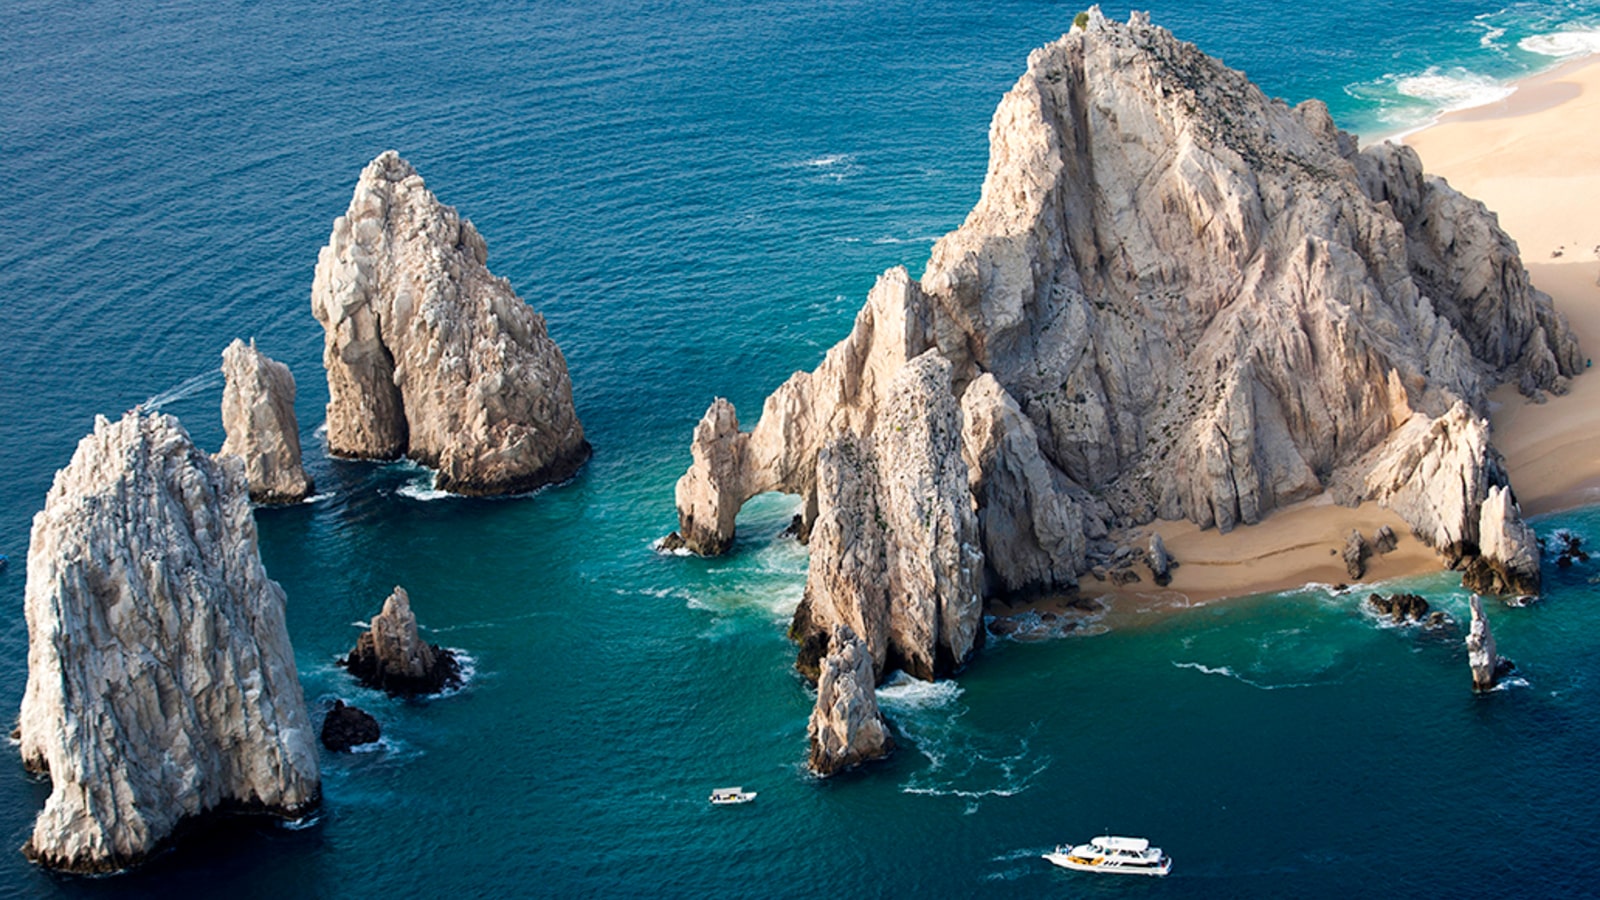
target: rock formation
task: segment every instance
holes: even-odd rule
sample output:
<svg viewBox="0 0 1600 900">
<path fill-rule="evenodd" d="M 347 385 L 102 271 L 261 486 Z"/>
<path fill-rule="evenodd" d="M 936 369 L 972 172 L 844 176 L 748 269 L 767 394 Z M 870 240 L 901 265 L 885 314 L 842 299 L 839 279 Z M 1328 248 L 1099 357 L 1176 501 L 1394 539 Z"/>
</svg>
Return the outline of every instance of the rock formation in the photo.
<svg viewBox="0 0 1600 900">
<path fill-rule="evenodd" d="M 23 763 L 31 771 L 49 774 L 52 788 L 23 852 L 42 865 L 77 872 L 109 872 L 136 865 L 190 818 L 215 810 L 248 810 L 298 818 L 317 805 L 321 794 L 314 739 L 285 625 L 285 594 L 261 567 L 243 463 L 234 456 L 209 457 L 195 447 L 176 418 L 131 412 L 115 424 L 101 417 L 59 473 L 32 528 L 25 607 L 29 635 L 28 678 L 18 728 Z"/>
<path fill-rule="evenodd" d="M 1383 524 L 1376 532 L 1372 544 L 1373 550 L 1380 555 L 1385 555 L 1396 549 L 1398 545 L 1398 537 L 1391 527 Z"/>
<path fill-rule="evenodd" d="M 1471 619 L 1469 632 L 1465 639 L 1469 663 L 1472 673 L 1474 691 L 1486 691 L 1495 687 L 1505 665 L 1497 654 L 1497 649 L 1478 594 L 1473 594 L 1470 599 Z"/>
<path fill-rule="evenodd" d="M 435 693 L 461 684 L 460 666 L 451 650 L 428 644 L 421 639 L 416 619 L 409 602 L 409 594 L 397 585 L 379 615 L 373 618 L 368 631 L 361 634 L 355 647 L 343 662 L 349 672 L 361 682 L 393 694 L 408 696 Z"/>
<path fill-rule="evenodd" d="M 1532 528 L 1524 522 L 1507 486 L 1491 487 L 1482 503 L 1479 530 L 1479 556 L 1471 561 L 1465 570 L 1463 583 L 1467 589 L 1480 593 L 1533 595 L 1539 593 L 1541 581 L 1540 567 L 1541 557 L 1540 544 Z"/>
<path fill-rule="evenodd" d="M 354 747 L 378 741 L 381 737 L 381 727 L 375 718 L 359 708 L 347 705 L 341 700 L 336 699 L 324 719 L 320 737 L 324 746 L 335 752 L 349 752 Z"/>
<path fill-rule="evenodd" d="M 220 453 L 244 459 L 251 500 L 260 503 L 295 503 L 310 496 L 315 486 L 302 467 L 298 426 L 294 408 L 296 384 L 287 366 L 257 351 L 254 340 L 247 345 L 236 338 L 223 352 L 223 371 L 226 379 L 222 402 L 222 418 L 227 437 Z"/>
<path fill-rule="evenodd" d="M 312 310 L 325 329 L 325 361 L 330 393 L 327 440 L 332 454 L 386 460 L 404 455 L 437 470 L 438 489 L 476 496 L 515 493 L 571 478 L 591 452 L 574 409 L 566 361 L 538 315 L 486 267 L 486 244 L 474 227 L 436 199 L 416 171 L 393 151 L 387 151 L 363 170 L 347 214 L 336 219 L 330 240 L 319 256 L 312 295 Z"/>
<path fill-rule="evenodd" d="M 873 661 L 866 644 L 847 625 L 835 624 L 831 629 L 826 656 L 822 657 L 817 687 L 817 701 L 808 723 L 809 756 L 807 765 L 818 775 L 826 777 L 867 762 L 886 757 L 893 751 L 895 744 L 886 721 L 881 714 L 876 700 Z"/>
<path fill-rule="evenodd" d="M 1349 575 L 1353 579 L 1360 579 L 1365 573 L 1366 560 L 1371 557 L 1371 546 L 1358 529 L 1352 529 L 1346 540 L 1342 553 L 1342 557 Z"/>
<path fill-rule="evenodd" d="M 1404 593 L 1385 596 L 1373 593 L 1367 597 L 1367 604 L 1378 614 L 1387 617 L 1396 624 L 1419 623 L 1428 620 L 1430 613 L 1429 601 L 1419 595 Z"/>
<path fill-rule="evenodd" d="M 1484 500 L 1508 483 L 1487 435 L 1487 391 L 1508 380 L 1527 393 L 1562 392 L 1583 362 L 1574 337 L 1546 295 L 1532 288 L 1511 241 L 1484 207 L 1423 172 L 1413 150 L 1388 143 L 1361 150 L 1315 100 L 1291 108 L 1138 14 L 1119 26 L 1092 10 L 1084 27 L 1036 51 L 991 122 L 991 160 L 980 199 L 961 227 L 938 242 L 920 282 L 896 268 L 879 279 L 849 335 L 811 373 L 797 373 L 769 397 L 753 432 L 740 434 L 733 406 L 719 400 L 694 434 L 693 465 L 678 483 L 680 530 L 689 549 L 712 554 L 729 546 L 738 505 L 763 490 L 799 494 L 806 525 L 819 519 L 823 451 L 848 433 L 860 449 L 879 430 L 884 386 L 907 361 L 934 347 L 951 363 L 991 594 L 1060 589 L 1084 570 L 1093 543 L 1159 516 L 1226 530 L 1327 490 L 1342 504 L 1376 501 L 1397 511 L 1430 546 L 1478 555 Z M 836 560 L 861 538 L 836 528 L 823 547 L 812 534 L 813 560 Z M 1506 527 L 1507 542 L 1486 552 L 1519 555 L 1521 535 Z"/>
<path fill-rule="evenodd" d="M 845 623 L 865 642 L 879 679 L 896 667 L 925 680 L 961 667 L 982 639 L 982 576 L 984 560 L 960 446 L 960 413 L 950 389 L 950 365 L 932 349 L 903 366 L 888 383 L 885 403 L 877 409 L 877 428 L 867 439 L 845 432 L 820 449 L 816 460 L 817 512 L 812 532 L 812 554 L 804 595 L 791 632 L 802 645 L 820 650 L 835 624 Z M 802 658 L 801 670 L 809 675 L 811 654 Z"/>
<path fill-rule="evenodd" d="M 1176 566 L 1170 556 L 1159 533 L 1151 533 L 1147 555 L 1147 561 L 1156 584 L 1163 587 L 1169 584 L 1171 580 L 1170 570 Z"/>
</svg>

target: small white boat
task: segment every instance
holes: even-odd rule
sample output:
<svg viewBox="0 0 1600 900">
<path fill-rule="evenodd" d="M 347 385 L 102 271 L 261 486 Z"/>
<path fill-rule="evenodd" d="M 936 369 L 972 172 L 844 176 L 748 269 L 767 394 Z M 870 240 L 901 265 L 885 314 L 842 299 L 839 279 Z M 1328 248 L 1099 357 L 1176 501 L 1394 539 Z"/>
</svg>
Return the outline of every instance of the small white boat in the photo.
<svg viewBox="0 0 1600 900">
<path fill-rule="evenodd" d="M 727 805 L 747 803 L 752 801 L 758 794 L 754 791 L 744 791 L 742 787 L 735 786 L 714 789 L 710 796 L 710 803 L 717 805 Z"/>
<path fill-rule="evenodd" d="M 1160 848 L 1152 847 L 1147 839 L 1115 836 L 1096 836 L 1089 843 L 1075 846 L 1060 845 L 1051 853 L 1044 854 L 1043 858 L 1058 866 L 1083 871 L 1164 876 L 1170 872 L 1172 861 L 1170 857 L 1165 856 Z"/>
</svg>

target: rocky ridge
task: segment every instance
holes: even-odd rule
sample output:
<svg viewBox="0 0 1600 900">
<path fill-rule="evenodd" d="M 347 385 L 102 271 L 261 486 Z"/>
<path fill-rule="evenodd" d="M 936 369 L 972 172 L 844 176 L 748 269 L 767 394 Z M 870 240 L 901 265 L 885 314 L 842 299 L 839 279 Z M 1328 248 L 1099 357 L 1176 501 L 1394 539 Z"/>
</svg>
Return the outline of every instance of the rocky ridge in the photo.
<svg viewBox="0 0 1600 900">
<path fill-rule="evenodd" d="M 87 873 L 116 871 L 139 863 L 192 818 L 216 810 L 248 810 L 299 818 L 318 804 L 321 793 L 315 742 L 285 625 L 285 594 L 261 567 L 243 463 L 233 456 L 209 457 L 195 447 L 177 419 L 132 412 L 115 423 L 99 417 L 67 467 L 59 471 L 31 532 L 25 605 L 29 637 L 28 678 L 18 726 L 22 759 L 28 770 L 49 775 L 52 788 L 23 852 L 48 867 Z"/>
<path fill-rule="evenodd" d="M 697 553 L 720 553 L 730 545 L 738 506 L 769 489 L 798 494 L 813 547 L 808 596 L 830 582 L 847 594 L 858 541 L 875 542 L 868 518 L 821 527 L 825 496 L 875 463 L 865 449 L 881 431 L 886 387 L 907 362 L 934 348 L 950 365 L 984 560 L 984 595 L 1058 589 L 1073 584 L 1107 534 L 1162 517 L 1225 530 L 1326 490 L 1340 503 L 1376 502 L 1396 510 L 1431 547 L 1526 573 L 1527 543 L 1486 423 L 1487 390 L 1509 380 L 1529 394 L 1564 391 L 1582 363 L 1575 339 L 1547 296 L 1532 288 L 1513 243 L 1483 206 L 1424 173 L 1413 150 L 1387 143 L 1361 150 L 1315 100 L 1291 108 L 1137 13 L 1123 26 L 1091 10 L 1086 27 L 1036 51 L 993 117 L 989 168 L 980 200 L 961 227 L 938 242 L 920 281 L 895 268 L 879 278 L 849 334 L 813 372 L 796 373 L 768 398 L 753 432 L 741 433 L 733 406 L 719 398 L 694 433 L 693 464 L 676 486 L 682 542 Z M 831 622 L 803 604 L 803 633 L 822 634 Z M 844 603 L 838 622 L 871 619 Z"/>
<path fill-rule="evenodd" d="M 303 469 L 295 406 L 296 384 L 288 367 L 258 351 L 253 338 L 248 345 L 236 338 L 224 351 L 222 368 L 225 378 L 222 406 L 222 419 L 227 437 L 219 453 L 244 459 L 251 500 L 260 503 L 295 503 L 310 496 L 315 486 Z"/>
<path fill-rule="evenodd" d="M 437 470 L 437 488 L 461 494 L 488 495 L 522 492 L 572 477 L 591 453 L 574 408 L 565 357 L 548 335 L 544 320 L 515 294 L 508 282 L 489 273 L 485 241 L 472 224 L 438 201 L 411 165 L 389 150 L 363 169 L 347 213 L 336 220 L 327 246 L 320 252 L 311 299 L 313 311 L 325 330 L 324 360 L 330 392 L 327 414 L 329 450 L 339 456 L 382 459 L 407 457 Z"/>
</svg>

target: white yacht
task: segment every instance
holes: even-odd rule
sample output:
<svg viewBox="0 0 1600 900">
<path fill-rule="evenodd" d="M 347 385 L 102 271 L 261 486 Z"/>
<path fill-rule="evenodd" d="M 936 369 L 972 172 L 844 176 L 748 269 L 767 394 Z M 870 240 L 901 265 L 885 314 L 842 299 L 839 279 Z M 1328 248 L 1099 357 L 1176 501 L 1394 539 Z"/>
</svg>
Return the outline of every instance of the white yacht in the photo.
<svg viewBox="0 0 1600 900">
<path fill-rule="evenodd" d="M 1147 839 L 1115 836 L 1096 836 L 1089 843 L 1075 846 L 1060 845 L 1051 853 L 1044 854 L 1043 858 L 1056 865 L 1071 869 L 1084 871 L 1165 876 L 1170 872 L 1172 861 L 1170 857 L 1165 856 L 1160 848 L 1152 847 Z"/>
<path fill-rule="evenodd" d="M 756 798 L 758 792 L 750 791 L 744 791 L 742 787 L 735 786 L 714 789 L 710 796 L 710 803 L 717 805 L 727 805 L 747 803 Z"/>
</svg>

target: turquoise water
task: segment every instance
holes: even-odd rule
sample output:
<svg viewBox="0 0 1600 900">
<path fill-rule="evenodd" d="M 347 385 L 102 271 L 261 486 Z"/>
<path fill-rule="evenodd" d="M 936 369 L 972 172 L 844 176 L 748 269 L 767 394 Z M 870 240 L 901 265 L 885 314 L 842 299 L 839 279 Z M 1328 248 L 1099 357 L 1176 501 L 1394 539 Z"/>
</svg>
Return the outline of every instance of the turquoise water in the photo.
<svg viewBox="0 0 1600 900">
<path fill-rule="evenodd" d="M 1599 565 L 1556 574 L 1544 605 L 1492 612 L 1502 651 L 1522 664 L 1523 683 L 1474 699 L 1460 643 L 1377 626 L 1354 599 L 1311 591 L 1159 616 L 1099 634 L 1036 642 L 995 641 L 958 684 L 889 687 L 883 700 L 907 738 L 898 757 L 869 775 L 818 784 L 802 772 L 808 697 L 781 631 L 804 580 L 804 549 L 775 538 L 793 502 L 764 497 L 747 509 L 733 556 L 712 561 L 657 557 L 648 544 L 675 524 L 670 487 L 687 463 L 688 433 L 713 395 L 728 395 L 752 420 L 767 392 L 843 335 L 878 272 L 897 263 L 919 272 L 934 238 L 956 226 L 979 194 L 989 114 L 1033 47 L 1063 32 L 1077 7 L 1047 2 L 667 4 L 85 3 L 75 7 L 16 0 L 0 7 L 0 460 L 0 604 L 0 709 L 16 709 L 26 672 L 22 601 L 28 521 L 93 418 L 159 397 L 205 447 L 220 447 L 218 354 L 232 336 L 253 336 L 300 378 L 299 412 L 322 500 L 258 513 L 265 564 L 290 595 L 289 623 L 309 701 L 352 699 L 383 721 L 384 750 L 324 760 L 327 808 L 307 829 L 250 822 L 200 835 L 140 873 L 110 881 L 54 878 L 0 847 L 0 892 L 14 896 L 371 896 L 409 890 L 466 896 L 813 895 L 1531 896 L 1589 894 L 1600 866 L 1595 578 Z M 363 163 L 394 146 L 486 235 L 491 266 L 544 314 L 567 355 L 595 458 L 575 482 L 517 501 L 437 498 L 420 469 L 330 461 L 321 450 L 320 332 L 307 304 L 313 265 Z M 1342 124 L 1370 135 L 1401 130 L 1594 41 L 1597 3 L 1288 5 L 1254 2 L 1152 6 L 1154 17 L 1290 100 L 1324 97 Z M 457 695 L 406 704 L 354 688 L 333 665 L 394 584 L 405 584 L 430 637 L 469 656 L 474 676 Z M 1150 834 L 1178 860 L 1171 879 L 1110 884 L 1051 869 L 1037 854 L 1104 830 Z M 0 841 L 20 846 L 47 789 L 0 764 Z M 761 792 L 751 806 L 712 810 L 704 795 L 730 782 Z M 1411 584 L 1461 616 L 1463 598 L 1442 575 Z M 1600 512 L 1582 511 L 1539 523 L 1600 536 Z"/>
</svg>

